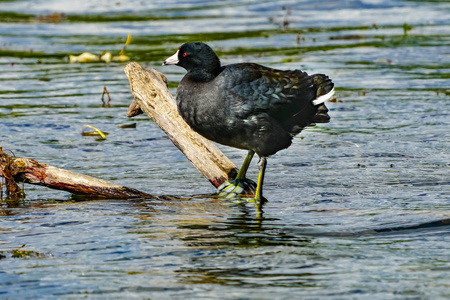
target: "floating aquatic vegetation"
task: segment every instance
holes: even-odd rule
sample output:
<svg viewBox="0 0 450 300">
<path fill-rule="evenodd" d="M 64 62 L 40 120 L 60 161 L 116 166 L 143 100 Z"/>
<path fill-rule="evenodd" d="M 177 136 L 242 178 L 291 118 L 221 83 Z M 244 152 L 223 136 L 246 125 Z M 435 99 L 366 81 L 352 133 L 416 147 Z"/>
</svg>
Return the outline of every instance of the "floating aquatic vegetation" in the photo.
<svg viewBox="0 0 450 300">
<path fill-rule="evenodd" d="M 33 21 L 41 23 L 59 23 L 66 22 L 67 20 L 67 18 L 65 14 L 63 13 L 54 12 L 52 13 L 40 16 L 37 16 L 37 17 L 33 19 Z"/>
<path fill-rule="evenodd" d="M 104 51 L 99 55 L 93 54 L 89 52 L 85 52 L 79 55 L 74 55 L 70 54 L 69 57 L 69 62 L 72 63 L 79 63 L 100 62 L 104 62 L 108 63 L 112 61 L 116 61 L 121 62 L 127 61 L 131 58 L 124 54 L 126 46 L 130 44 L 131 39 L 131 35 L 128 35 L 127 38 L 126 42 L 123 48 L 120 52 L 118 56 L 113 56 L 110 52 Z"/>
<path fill-rule="evenodd" d="M 344 102 L 340 99 L 338 99 L 335 97 L 329 100 L 328 101 L 332 103 L 338 103 L 336 102 L 340 103 Z"/>
<path fill-rule="evenodd" d="M 405 22 L 403 25 L 403 31 L 404 35 L 402 36 L 406 37 L 408 35 L 408 31 L 410 31 L 414 28 L 413 27 Z"/>
<path fill-rule="evenodd" d="M 123 124 L 117 126 L 120 128 L 135 128 L 137 127 L 137 123 L 131 123 L 129 124 Z"/>
<path fill-rule="evenodd" d="M 104 62 L 108 63 L 112 61 L 116 61 L 121 62 L 127 61 L 131 58 L 125 55 L 114 56 L 109 52 L 105 52 L 101 54 L 103 55 L 97 55 L 87 52 L 85 52 L 77 56 L 70 54 L 69 57 L 69 62 L 72 63 L 78 63 L 99 62 Z"/>
<path fill-rule="evenodd" d="M 83 136 L 98 136 L 102 137 L 99 139 L 102 140 L 106 139 L 106 135 L 108 135 L 108 133 L 107 132 L 103 132 L 98 129 L 97 128 L 90 125 L 85 125 L 83 126 L 88 127 L 94 130 L 95 131 L 85 131 L 83 128 L 82 135 Z"/>
<path fill-rule="evenodd" d="M 42 257 L 43 255 L 35 251 L 29 250 L 20 250 L 26 246 L 26 244 L 23 244 L 23 245 L 17 248 L 18 249 L 12 249 L 11 251 L 13 259 L 14 258 L 19 258 L 36 257 Z"/>
</svg>

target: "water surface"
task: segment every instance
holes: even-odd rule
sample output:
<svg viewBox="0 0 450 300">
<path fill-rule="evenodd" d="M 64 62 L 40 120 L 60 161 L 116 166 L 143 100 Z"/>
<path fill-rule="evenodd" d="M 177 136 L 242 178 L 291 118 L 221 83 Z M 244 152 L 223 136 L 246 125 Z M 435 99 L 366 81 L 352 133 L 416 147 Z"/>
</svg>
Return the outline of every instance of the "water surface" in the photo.
<svg viewBox="0 0 450 300">
<path fill-rule="evenodd" d="M 160 196 L 155 200 L 125 200 L 81 201 L 66 193 L 25 184 L 26 200 L 14 203 L 2 200 L 0 216 L 0 298 L 56 298 L 109 298 L 292 299 L 444 299 L 450 297 L 448 274 L 450 269 L 449 142 L 450 4 L 446 1 L 180 1 L 90 1 L 0 1 L 0 146 L 22 156 L 73 171 L 95 176 Z M 212 187 L 185 158 L 158 127 L 144 115 L 129 120 L 124 116 L 132 97 L 122 63 L 69 64 L 67 56 L 87 51 L 98 54 L 105 50 L 118 54 L 130 33 L 133 38 L 125 53 L 134 61 L 167 74 L 173 94 L 184 72 L 181 68 L 160 66 L 184 41 L 207 41 L 226 63 L 250 61 L 281 69 L 299 68 L 310 73 L 327 73 L 336 84 L 338 102 L 328 104 L 332 122 L 308 129 L 295 138 L 292 146 L 268 159 L 265 195 L 268 199 L 263 219 L 257 219 L 252 203 L 230 201 L 217 198 Z M 110 133 L 105 141 L 80 135 L 85 123 Z M 240 166 L 246 152 L 221 146 L 224 153 Z M 37 253 L 26 258 L 13 258 L 10 251 L 22 245 Z M 101 95 L 105 85 L 113 98 L 110 107 L 102 105 Z M 257 178 L 255 161 L 248 176 Z M 118 127 L 136 122 L 136 129 Z"/>
</svg>

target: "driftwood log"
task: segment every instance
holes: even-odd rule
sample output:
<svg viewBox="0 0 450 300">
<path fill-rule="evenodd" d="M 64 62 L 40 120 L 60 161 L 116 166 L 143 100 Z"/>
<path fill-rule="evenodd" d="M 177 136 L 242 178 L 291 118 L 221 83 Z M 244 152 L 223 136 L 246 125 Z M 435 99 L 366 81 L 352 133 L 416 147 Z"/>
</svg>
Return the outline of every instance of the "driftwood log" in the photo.
<svg viewBox="0 0 450 300">
<path fill-rule="evenodd" d="M 45 186 L 53 189 L 62 190 L 79 195 L 86 195 L 98 198 L 120 199 L 139 198 L 156 198 L 149 194 L 100 179 L 85 175 L 76 173 L 38 162 L 32 159 L 26 158 L 17 158 L 9 155 L 2 151 L 0 146 L 0 176 L 5 179 L 6 191 L 7 196 L 13 198 L 19 198 L 24 196 L 24 192 L 18 187 L 17 182 L 22 182 L 32 184 Z"/>
<path fill-rule="evenodd" d="M 135 100 L 131 103 L 126 116 L 131 117 L 145 112 L 168 136 L 171 140 L 203 175 L 216 187 L 236 176 L 238 169 L 213 143 L 192 130 L 185 122 L 178 113 L 174 99 L 167 86 L 167 79 L 163 74 L 153 69 L 143 69 L 138 63 L 129 63 L 125 68 L 125 72 L 130 82 L 130 87 Z M 27 158 L 17 158 L 4 153 L 0 145 L 0 177 L 6 181 L 6 194 L 13 198 L 24 197 L 24 192 L 18 187 L 17 182 L 22 182 L 44 186 L 54 189 L 63 190 L 75 194 L 114 199 L 139 198 L 155 198 L 155 196 L 130 188 L 89 176 L 68 171 Z M 4 187 L 0 186 L 0 194 Z M 246 193 L 252 193 L 250 188 Z"/>
</svg>

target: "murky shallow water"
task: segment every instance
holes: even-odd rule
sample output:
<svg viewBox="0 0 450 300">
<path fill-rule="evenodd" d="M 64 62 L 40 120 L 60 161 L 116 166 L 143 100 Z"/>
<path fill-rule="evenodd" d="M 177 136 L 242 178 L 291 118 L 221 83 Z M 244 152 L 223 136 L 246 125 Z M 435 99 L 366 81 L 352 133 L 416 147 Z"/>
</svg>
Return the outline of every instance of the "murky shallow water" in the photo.
<svg viewBox="0 0 450 300">
<path fill-rule="evenodd" d="M 144 2 L 77 1 L 70 4 L 59 1 L 7 1 L 0 4 L 0 147 L 16 154 L 70 170 L 99 177 L 158 195 L 175 195 L 183 200 L 75 201 L 67 193 L 26 185 L 27 199 L 18 203 L 2 202 L 0 222 L 0 250 L 5 257 L 0 260 L 0 298 L 240 298 L 247 299 L 278 298 L 434 299 L 450 297 L 448 274 L 450 269 L 449 150 L 449 101 L 450 39 L 449 4 L 444 2 L 396 1 L 235 1 L 155 1 L 151 5 Z M 162 60 L 173 53 L 183 41 L 204 40 L 216 49 L 224 63 L 252 61 L 283 69 L 295 68 L 329 74 L 337 85 L 337 95 L 343 102 L 329 103 L 332 121 L 301 133 L 290 148 L 269 159 L 265 191 L 268 202 L 263 220 L 256 219 L 253 205 L 216 199 L 213 188 L 145 115 L 129 120 L 124 115 L 132 98 L 122 63 L 67 64 L 67 53 L 120 51 L 128 33 L 134 37 L 126 53 L 144 66 L 156 68 L 168 76 L 173 93 L 184 72 L 180 68 L 160 66 Z M 104 142 L 81 136 L 82 124 L 90 124 L 110 133 Z M 13 259 L 9 251 L 24 244 L 42 256 Z M 222 147 L 224 153 L 239 166 L 246 152 Z M 66 13 L 62 23 L 37 22 L 54 11 Z M 100 98 L 105 85 L 112 96 L 111 107 L 103 107 Z M 137 129 L 120 129 L 118 125 L 137 122 Z M 413 27 L 405 36 L 404 22 Z M 256 167 L 253 163 L 250 176 L 256 178 Z M 286 18 L 289 22 L 287 29 L 282 24 Z"/>
</svg>

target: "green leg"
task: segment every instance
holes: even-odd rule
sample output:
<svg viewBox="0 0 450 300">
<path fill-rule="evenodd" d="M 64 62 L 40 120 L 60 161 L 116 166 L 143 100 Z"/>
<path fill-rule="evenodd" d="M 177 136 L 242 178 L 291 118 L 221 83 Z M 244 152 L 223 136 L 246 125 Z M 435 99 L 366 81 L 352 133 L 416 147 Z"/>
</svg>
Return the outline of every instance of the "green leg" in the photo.
<svg viewBox="0 0 450 300">
<path fill-rule="evenodd" d="M 218 191 L 219 195 L 226 195 L 231 198 L 243 192 L 246 186 L 250 186 L 255 183 L 245 178 L 249 166 L 252 159 L 255 153 L 253 150 L 249 150 L 247 155 L 235 179 L 224 183 L 218 187 Z"/>
<path fill-rule="evenodd" d="M 251 161 L 255 153 L 254 151 L 250 150 L 249 149 L 247 156 L 246 156 L 241 168 L 240 169 L 235 179 L 239 179 L 240 180 L 245 179 L 246 173 L 250 164 Z"/>
<path fill-rule="evenodd" d="M 263 197 L 263 185 L 265 172 L 267 161 L 266 157 L 261 157 L 259 162 L 258 163 L 259 172 L 256 190 L 254 200 L 255 198 L 255 203 L 257 211 L 260 215 L 262 212 L 262 205 L 265 200 Z"/>
</svg>

